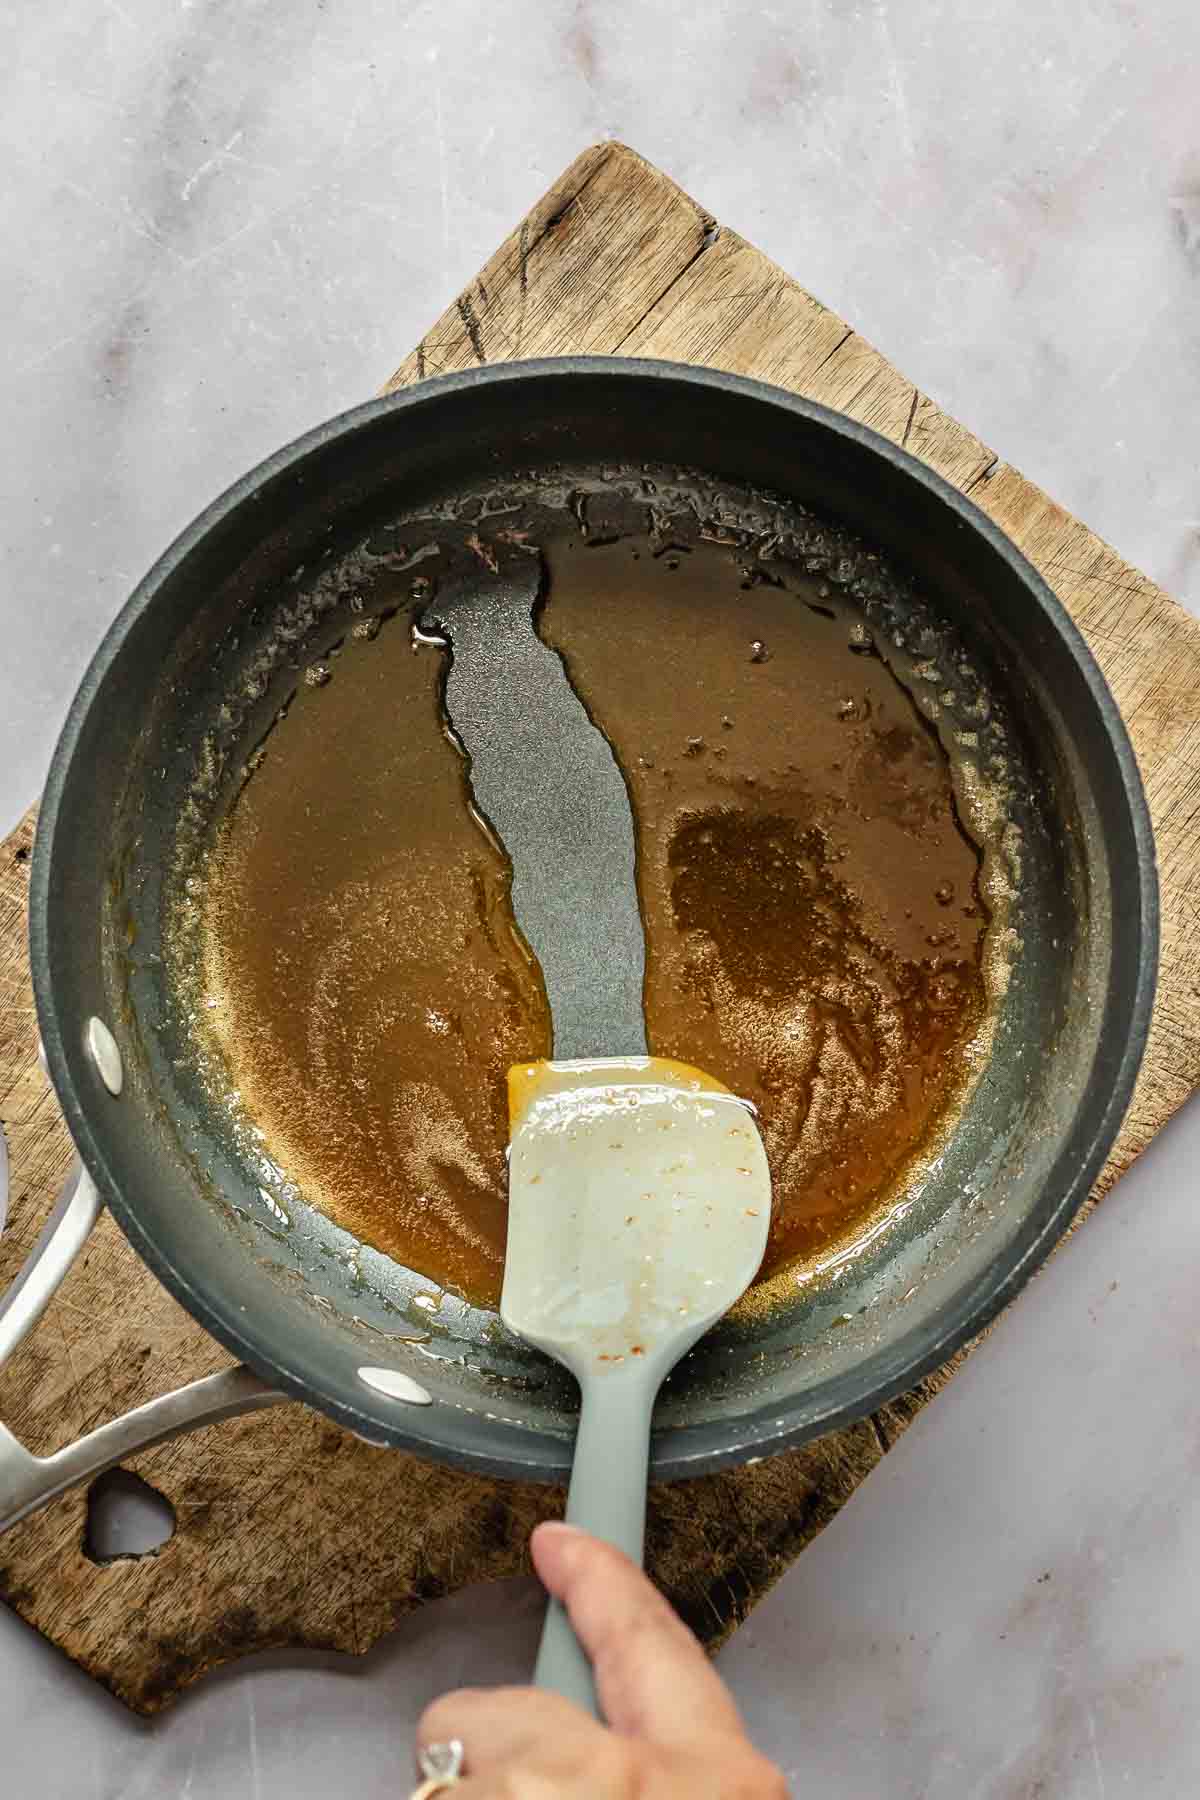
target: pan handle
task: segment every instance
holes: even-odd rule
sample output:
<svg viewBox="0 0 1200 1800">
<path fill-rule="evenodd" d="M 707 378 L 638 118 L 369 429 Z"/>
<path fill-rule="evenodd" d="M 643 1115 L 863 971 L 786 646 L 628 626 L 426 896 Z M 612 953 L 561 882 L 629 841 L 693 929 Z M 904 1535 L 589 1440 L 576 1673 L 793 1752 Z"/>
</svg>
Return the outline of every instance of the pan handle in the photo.
<svg viewBox="0 0 1200 1800">
<path fill-rule="evenodd" d="M 199 1427 L 286 1402 L 290 1397 L 272 1388 L 243 1364 L 196 1381 L 145 1404 L 96 1429 L 47 1458 L 34 1457 L 4 1426 L 0 1424 L 0 1533 L 74 1486 L 95 1476 L 133 1454 Z"/>
<path fill-rule="evenodd" d="M 0 1368 L 41 1317 L 97 1221 L 103 1204 L 93 1181 L 80 1162 L 76 1161 L 51 1213 L 17 1277 L 0 1301 Z"/>
<path fill-rule="evenodd" d="M 49 1457 L 35 1457 L 0 1423 L 0 1533 L 70 1488 L 97 1475 L 132 1454 L 195 1428 L 282 1403 L 288 1399 L 243 1365 L 234 1367 L 171 1392 L 99 1427 Z M 0 1368 L 42 1315 L 99 1217 L 103 1204 L 87 1170 L 77 1163 L 20 1273 L 0 1302 Z M 0 1189 L 4 1187 L 5 1168 L 0 1158 Z M 0 1191 L 0 1217 L 5 1196 Z"/>
</svg>

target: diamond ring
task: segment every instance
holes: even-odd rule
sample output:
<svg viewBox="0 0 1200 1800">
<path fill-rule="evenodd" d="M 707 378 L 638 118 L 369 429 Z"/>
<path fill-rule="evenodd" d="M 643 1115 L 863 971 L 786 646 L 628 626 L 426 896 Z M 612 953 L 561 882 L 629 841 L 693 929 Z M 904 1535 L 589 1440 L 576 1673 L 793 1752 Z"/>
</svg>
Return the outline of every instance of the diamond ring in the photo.
<svg viewBox="0 0 1200 1800">
<path fill-rule="evenodd" d="M 464 1748 L 460 1740 L 455 1739 L 447 1742 L 419 1748 L 417 1752 L 417 1764 L 422 1780 L 410 1796 L 410 1800 L 429 1800 L 454 1786 L 463 1776 Z"/>
</svg>

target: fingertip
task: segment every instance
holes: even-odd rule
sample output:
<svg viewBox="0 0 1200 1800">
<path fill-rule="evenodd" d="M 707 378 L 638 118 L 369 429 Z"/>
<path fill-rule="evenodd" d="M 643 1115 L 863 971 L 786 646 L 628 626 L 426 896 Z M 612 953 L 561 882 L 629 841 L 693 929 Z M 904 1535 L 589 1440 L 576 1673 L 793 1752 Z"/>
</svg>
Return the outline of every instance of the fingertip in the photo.
<svg viewBox="0 0 1200 1800">
<path fill-rule="evenodd" d="M 551 1519 L 540 1522 L 534 1529 L 532 1535 L 533 1540 L 544 1539 L 576 1540 L 585 1538 L 588 1534 L 576 1526 L 560 1519 Z"/>
<path fill-rule="evenodd" d="M 560 1520 L 548 1520 L 537 1525 L 531 1535 L 530 1546 L 534 1568 L 545 1585 L 556 1594 L 564 1572 L 563 1557 L 569 1557 L 574 1546 L 589 1539 L 579 1528 Z"/>
</svg>

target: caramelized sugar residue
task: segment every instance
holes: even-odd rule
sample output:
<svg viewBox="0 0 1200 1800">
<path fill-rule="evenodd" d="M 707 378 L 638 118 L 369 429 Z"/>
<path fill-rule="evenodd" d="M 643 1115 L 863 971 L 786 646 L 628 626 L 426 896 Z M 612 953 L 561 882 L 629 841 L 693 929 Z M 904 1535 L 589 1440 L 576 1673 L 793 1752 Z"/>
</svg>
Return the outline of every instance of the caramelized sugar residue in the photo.
<svg viewBox="0 0 1200 1800">
<path fill-rule="evenodd" d="M 979 852 L 959 828 L 945 753 L 852 614 L 807 576 L 760 564 L 750 579 L 728 549 L 702 541 L 655 558 L 645 536 L 606 543 L 569 538 L 549 543 L 541 635 L 555 647 L 626 775 L 634 807 L 647 952 L 646 1014 L 651 1051 L 704 1067 L 757 1106 L 773 1175 L 775 1215 L 764 1273 L 798 1256 L 810 1261 L 865 1221 L 926 1139 L 966 1071 L 966 1047 L 984 1012 Z M 510 1065 L 552 1053 L 544 992 L 511 919 L 507 858 L 471 812 L 465 764 L 442 726 L 442 650 L 411 644 L 412 607 L 382 625 L 370 617 L 302 681 L 220 829 L 202 881 L 202 1025 L 215 1044 L 240 1115 L 287 1181 L 354 1235 L 484 1305 L 499 1296 L 505 1229 L 505 1074 Z"/>
<path fill-rule="evenodd" d="M 204 885 L 205 1013 L 244 1116 L 259 1129 L 263 1150 L 302 1194 L 358 1238 L 486 1302 L 498 1297 L 505 1235 L 508 1065 L 550 1053 L 549 1023 L 539 977 L 511 926 L 507 859 L 471 815 L 464 761 L 443 731 L 440 702 L 443 654 L 435 647 L 412 648 L 407 616 L 386 622 L 375 641 L 350 636 L 339 653 L 310 668 L 221 830 Z"/>
<path fill-rule="evenodd" d="M 767 581 L 743 586 L 731 555 L 701 543 L 690 553 L 649 558 L 627 542 L 558 548 L 540 631 L 563 655 L 592 717 L 608 737 L 629 782 L 637 829 L 640 895 L 647 939 L 646 1017 L 650 1050 L 703 1065 L 757 1106 L 772 1172 L 775 1214 L 763 1275 L 796 1258 L 813 1259 L 870 1213 L 921 1146 L 965 1071 L 961 1054 L 984 1013 L 982 954 L 987 917 L 978 889 L 981 855 L 959 826 L 946 754 L 864 632 L 822 585 L 791 572 L 788 591 Z"/>
</svg>

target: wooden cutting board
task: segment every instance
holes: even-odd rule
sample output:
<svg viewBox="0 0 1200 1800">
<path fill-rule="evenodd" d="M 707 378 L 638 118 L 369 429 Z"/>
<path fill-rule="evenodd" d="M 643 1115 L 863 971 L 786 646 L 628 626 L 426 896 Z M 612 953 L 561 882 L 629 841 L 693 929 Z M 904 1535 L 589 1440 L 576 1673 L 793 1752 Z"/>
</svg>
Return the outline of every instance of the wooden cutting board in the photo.
<svg viewBox="0 0 1200 1800">
<path fill-rule="evenodd" d="M 1038 566 L 1082 627 L 1121 705 L 1142 764 L 1157 836 L 1163 907 L 1162 976 L 1144 1068 L 1127 1121 L 1096 1191 L 1112 1182 L 1200 1082 L 1200 625 L 1143 576 L 936 406 L 836 315 L 629 149 L 602 143 L 575 161 L 405 361 L 389 386 L 491 361 L 570 352 L 618 352 L 703 363 L 764 378 L 838 408 L 907 447 L 980 503 Z M 178 1530 L 157 1554 L 97 1566 L 83 1552 L 86 1495 L 73 1493 L 0 1539 L 0 1595 L 135 1710 L 153 1712 L 205 1669 L 258 1648 L 301 1645 L 360 1653 L 422 1600 L 523 1569 L 528 1529 L 562 1499 L 548 1490 L 476 1479 L 366 1445 L 297 1405 L 208 1429 L 140 1456 L 131 1466 L 173 1502 Z M 765 1463 L 651 1493 L 649 1562 L 683 1614 L 709 1644 L 719 1643 L 841 1505 L 949 1373 L 949 1369 L 860 1425 Z M 0 1377 L 0 1416 L 39 1453 L 162 1390 L 227 1365 L 228 1357 L 152 1280 L 107 1217 L 40 1325 Z M 37 1061 L 24 933 L 32 813 L 0 849 L 0 1115 L 12 1157 L 11 1218 L 0 1248 L 0 1285 L 12 1279 L 70 1165 L 71 1146 Z"/>
</svg>

